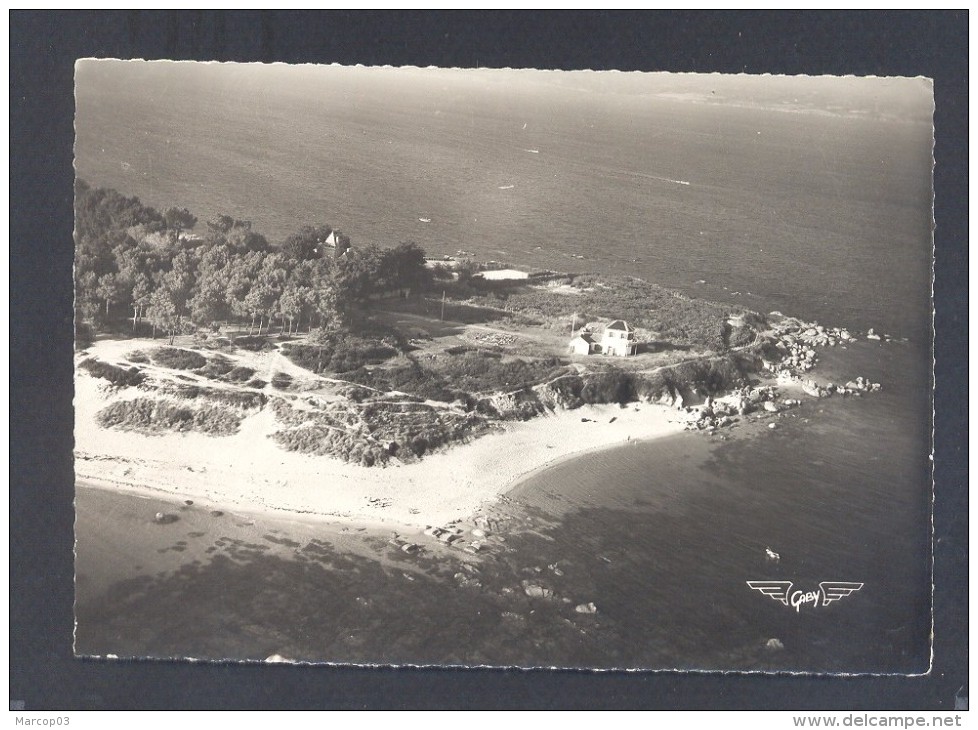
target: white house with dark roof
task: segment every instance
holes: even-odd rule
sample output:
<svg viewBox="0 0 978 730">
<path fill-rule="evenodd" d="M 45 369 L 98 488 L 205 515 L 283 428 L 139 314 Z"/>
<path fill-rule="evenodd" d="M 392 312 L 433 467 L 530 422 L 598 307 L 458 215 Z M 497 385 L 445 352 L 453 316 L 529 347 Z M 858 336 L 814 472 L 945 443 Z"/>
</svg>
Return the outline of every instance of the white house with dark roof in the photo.
<svg viewBox="0 0 978 730">
<path fill-rule="evenodd" d="M 600 339 L 590 332 L 583 330 L 576 335 L 569 343 L 569 350 L 575 354 L 582 355 L 600 354 L 623 357 L 637 354 L 637 344 L 634 331 L 624 320 L 615 320 L 608 324 L 601 335 Z"/>
<path fill-rule="evenodd" d="M 606 326 L 602 336 L 601 345 L 601 353 L 621 357 L 635 355 L 637 351 L 637 344 L 634 331 L 624 320 L 614 320 Z"/>
</svg>

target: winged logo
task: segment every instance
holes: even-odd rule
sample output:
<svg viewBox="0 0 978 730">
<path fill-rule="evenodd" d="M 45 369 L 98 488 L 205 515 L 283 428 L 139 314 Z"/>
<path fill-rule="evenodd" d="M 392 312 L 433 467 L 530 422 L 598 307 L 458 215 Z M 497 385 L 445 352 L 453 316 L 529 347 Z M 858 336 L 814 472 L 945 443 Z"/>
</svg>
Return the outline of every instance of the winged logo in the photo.
<svg viewBox="0 0 978 730">
<path fill-rule="evenodd" d="M 788 596 L 793 583 L 790 581 L 747 581 L 747 585 L 751 588 L 760 592 L 767 596 L 788 606 L 789 602 Z"/>
<path fill-rule="evenodd" d="M 835 601 L 837 601 L 861 589 L 864 584 L 860 582 L 821 582 L 819 586 L 821 590 L 823 598 L 822 606 L 826 606 Z"/>
<path fill-rule="evenodd" d="M 794 584 L 790 581 L 746 581 L 749 587 L 799 612 L 803 606 L 814 608 L 827 606 L 861 589 L 864 584 L 860 582 L 820 582 L 818 590 L 805 591 L 801 590 L 792 590 Z"/>
</svg>

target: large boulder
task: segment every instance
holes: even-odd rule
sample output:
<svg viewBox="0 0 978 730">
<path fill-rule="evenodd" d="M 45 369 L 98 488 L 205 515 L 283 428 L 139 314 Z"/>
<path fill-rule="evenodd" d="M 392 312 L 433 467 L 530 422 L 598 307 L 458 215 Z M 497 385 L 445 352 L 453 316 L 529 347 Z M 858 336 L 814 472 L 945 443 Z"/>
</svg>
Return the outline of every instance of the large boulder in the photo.
<svg viewBox="0 0 978 730">
<path fill-rule="evenodd" d="M 478 407 L 480 411 L 492 414 L 506 420 L 528 420 L 544 412 L 546 408 L 533 390 L 521 390 L 511 393 L 498 393 L 479 401 Z"/>
<path fill-rule="evenodd" d="M 523 584 L 524 592 L 528 597 L 535 598 L 552 599 L 554 595 L 553 591 L 544 587 L 524 581 Z"/>
</svg>

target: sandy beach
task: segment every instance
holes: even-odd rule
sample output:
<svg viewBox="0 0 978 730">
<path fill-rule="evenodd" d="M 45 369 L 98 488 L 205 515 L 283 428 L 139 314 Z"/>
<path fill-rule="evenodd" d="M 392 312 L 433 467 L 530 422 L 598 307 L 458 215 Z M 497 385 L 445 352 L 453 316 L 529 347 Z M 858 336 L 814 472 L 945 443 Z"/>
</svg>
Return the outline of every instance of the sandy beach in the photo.
<svg viewBox="0 0 978 730">
<path fill-rule="evenodd" d="M 251 414 L 233 436 L 218 437 L 195 433 L 144 434 L 98 427 L 95 414 L 109 402 L 146 394 L 136 388 L 111 390 L 79 368 L 75 380 L 76 442 L 76 653 L 89 656 L 265 659 L 278 655 L 293 660 L 444 662 L 445 641 L 429 642 L 420 638 L 461 623 L 486 622 L 486 635 L 510 634 L 512 664 L 523 651 L 523 623 L 545 621 L 507 565 L 524 532 L 532 534 L 544 524 L 517 511 L 503 495 L 536 471 L 587 452 L 680 433 L 690 415 L 661 405 L 589 406 L 502 425 L 497 432 L 428 456 L 418 463 L 369 468 L 326 457 L 287 452 L 268 437 L 278 427 L 270 407 Z M 552 607 L 566 617 L 554 639 L 576 652 L 581 624 L 594 623 L 574 609 L 594 597 L 582 588 Z M 118 362 L 136 343 L 105 341 L 93 348 L 98 357 Z M 464 602 L 472 590 L 488 591 L 497 608 L 473 615 Z M 423 531 L 425 527 L 453 525 L 463 539 L 450 546 Z M 283 357 L 266 356 L 268 369 L 290 367 Z M 487 664 L 503 661 L 488 652 L 476 657 Z M 322 612 L 335 620 L 304 626 Z M 418 633 L 418 621 L 431 628 Z M 385 648 L 376 653 L 377 636 Z"/>
<path fill-rule="evenodd" d="M 664 406 L 644 404 L 588 406 L 541 416 L 526 422 L 507 423 L 498 431 L 447 450 L 427 455 L 420 463 L 402 464 L 395 460 L 387 466 L 367 468 L 330 458 L 283 451 L 269 436 L 276 428 L 274 414 L 267 408 L 246 418 L 236 435 L 221 437 L 192 433 L 150 435 L 99 428 L 94 415 L 112 398 L 135 396 L 139 391 L 108 393 L 98 380 L 80 371 L 75 380 L 75 466 L 77 478 L 105 488 L 142 494 L 199 500 L 233 510 L 279 512 L 362 522 L 421 527 L 465 519 L 534 471 L 572 456 L 632 441 L 653 439 L 681 432 L 688 415 Z"/>
</svg>

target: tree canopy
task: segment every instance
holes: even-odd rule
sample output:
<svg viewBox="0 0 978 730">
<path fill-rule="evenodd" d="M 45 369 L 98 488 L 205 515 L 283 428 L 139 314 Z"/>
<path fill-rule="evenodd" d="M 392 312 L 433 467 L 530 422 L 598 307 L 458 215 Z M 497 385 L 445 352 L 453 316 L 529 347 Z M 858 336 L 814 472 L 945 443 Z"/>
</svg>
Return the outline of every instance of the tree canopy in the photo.
<svg viewBox="0 0 978 730">
<path fill-rule="evenodd" d="M 94 188 L 79 179 L 75 191 L 75 277 L 77 317 L 99 328 L 110 320 L 114 309 L 131 314 L 133 329 L 144 316 L 155 329 L 171 335 L 188 328 L 208 327 L 233 317 L 250 323 L 250 330 L 268 328 L 274 319 L 290 331 L 312 326 L 339 327 L 349 322 L 353 309 L 367 305 L 373 297 L 423 290 L 431 281 L 422 249 L 413 243 L 403 243 L 392 248 L 350 246 L 349 239 L 328 226 L 305 226 L 274 247 L 249 223 L 223 214 L 206 222 L 203 235 L 180 236 L 196 227 L 199 219 L 185 208 L 169 207 L 162 213 L 112 189 Z"/>
</svg>

